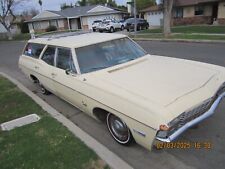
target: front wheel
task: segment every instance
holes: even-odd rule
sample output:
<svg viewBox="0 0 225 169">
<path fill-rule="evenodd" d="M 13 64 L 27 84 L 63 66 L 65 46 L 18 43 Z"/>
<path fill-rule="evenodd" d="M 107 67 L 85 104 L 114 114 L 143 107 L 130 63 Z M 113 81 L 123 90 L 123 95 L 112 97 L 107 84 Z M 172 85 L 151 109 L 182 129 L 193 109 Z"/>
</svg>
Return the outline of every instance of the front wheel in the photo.
<svg viewBox="0 0 225 169">
<path fill-rule="evenodd" d="M 114 28 L 112 26 L 110 29 L 110 33 L 113 33 L 114 32 Z"/>
<path fill-rule="evenodd" d="M 127 126 L 120 118 L 110 113 L 107 116 L 107 126 L 110 133 L 115 140 L 119 143 L 123 145 L 129 145 L 133 140 L 133 138 L 128 127 Z"/>
<path fill-rule="evenodd" d="M 121 29 L 122 32 L 124 30 L 124 26 L 122 24 Z"/>
</svg>

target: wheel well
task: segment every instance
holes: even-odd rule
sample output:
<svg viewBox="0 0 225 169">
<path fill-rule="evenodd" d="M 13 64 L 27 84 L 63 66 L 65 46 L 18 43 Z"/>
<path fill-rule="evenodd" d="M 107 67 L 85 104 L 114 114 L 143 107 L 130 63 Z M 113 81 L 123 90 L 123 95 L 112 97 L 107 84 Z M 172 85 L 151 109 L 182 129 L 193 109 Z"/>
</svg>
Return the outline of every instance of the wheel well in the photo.
<svg viewBox="0 0 225 169">
<path fill-rule="evenodd" d="M 35 83 L 38 83 L 39 81 L 37 77 L 31 74 L 30 76 L 31 80 Z"/>
<path fill-rule="evenodd" d="M 96 118 L 103 122 L 105 122 L 107 117 L 107 115 L 109 112 L 101 108 L 94 108 L 93 111 L 93 115 L 94 113 L 95 117 L 98 117 Z"/>
</svg>

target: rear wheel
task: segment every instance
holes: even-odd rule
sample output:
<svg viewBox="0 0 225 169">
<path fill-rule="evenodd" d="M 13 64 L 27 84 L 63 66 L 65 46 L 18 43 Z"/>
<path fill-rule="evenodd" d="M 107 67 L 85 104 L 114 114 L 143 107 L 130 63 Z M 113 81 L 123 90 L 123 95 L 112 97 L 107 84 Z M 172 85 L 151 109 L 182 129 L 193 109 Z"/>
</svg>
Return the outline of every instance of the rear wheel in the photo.
<svg viewBox="0 0 225 169">
<path fill-rule="evenodd" d="M 44 95 L 50 95 L 52 93 L 46 89 L 43 85 L 39 85 L 41 86 L 41 93 Z"/>
<path fill-rule="evenodd" d="M 110 113 L 108 113 L 107 118 L 107 125 L 108 129 L 110 132 L 110 133 L 115 140 L 119 143 L 123 145 L 129 145 L 133 140 L 133 138 L 130 131 L 125 122 L 124 122 L 118 117 Z"/>
</svg>

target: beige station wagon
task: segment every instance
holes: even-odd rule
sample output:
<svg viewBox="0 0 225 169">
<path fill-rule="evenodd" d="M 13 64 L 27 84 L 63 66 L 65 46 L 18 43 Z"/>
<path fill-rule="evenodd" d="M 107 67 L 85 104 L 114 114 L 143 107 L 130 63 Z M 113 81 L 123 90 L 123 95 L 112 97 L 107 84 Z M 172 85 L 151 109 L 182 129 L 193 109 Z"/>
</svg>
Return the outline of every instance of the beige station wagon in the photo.
<svg viewBox="0 0 225 169">
<path fill-rule="evenodd" d="M 169 142 L 173 141 L 187 129 L 212 115 L 220 101 L 225 95 L 225 68 L 213 65 L 191 61 L 147 54 L 141 47 L 125 35 L 118 34 L 92 33 L 76 34 L 70 35 L 66 34 L 49 37 L 42 37 L 29 40 L 19 60 L 19 66 L 26 75 L 36 83 L 40 84 L 43 94 L 47 94 L 52 93 L 65 100 L 81 110 L 99 121 L 106 122 L 108 130 L 114 139 L 119 143 L 125 145 L 130 143 L 134 140 L 139 144 L 149 149 L 158 141 L 163 142 Z"/>
</svg>

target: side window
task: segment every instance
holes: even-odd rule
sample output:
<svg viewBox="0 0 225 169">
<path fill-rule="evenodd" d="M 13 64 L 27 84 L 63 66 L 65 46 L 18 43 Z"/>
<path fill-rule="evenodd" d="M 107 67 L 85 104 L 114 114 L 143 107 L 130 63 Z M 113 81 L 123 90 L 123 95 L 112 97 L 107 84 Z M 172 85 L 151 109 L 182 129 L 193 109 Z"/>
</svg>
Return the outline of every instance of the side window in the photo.
<svg viewBox="0 0 225 169">
<path fill-rule="evenodd" d="M 54 64 L 54 59 L 56 48 L 54 47 L 48 47 L 45 51 L 41 59 L 48 64 L 53 66 Z"/>
<path fill-rule="evenodd" d="M 41 44 L 32 43 L 28 43 L 24 51 L 24 55 L 29 56 L 35 58 L 39 58 L 40 55 L 45 45 Z"/>
<path fill-rule="evenodd" d="M 58 54 L 56 60 L 56 67 L 57 67 L 64 70 L 68 70 L 68 69 L 72 71 L 73 73 L 77 73 L 76 71 L 72 57 L 71 49 L 62 48 L 58 48 Z"/>
</svg>

